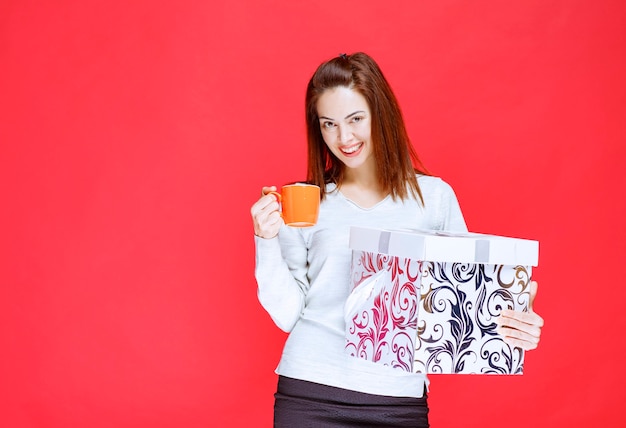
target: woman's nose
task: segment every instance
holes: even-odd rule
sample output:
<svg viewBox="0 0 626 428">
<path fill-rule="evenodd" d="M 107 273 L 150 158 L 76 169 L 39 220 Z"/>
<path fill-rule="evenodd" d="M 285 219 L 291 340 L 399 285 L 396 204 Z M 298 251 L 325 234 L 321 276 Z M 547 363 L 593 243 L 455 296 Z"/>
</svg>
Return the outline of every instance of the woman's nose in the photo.
<svg viewBox="0 0 626 428">
<path fill-rule="evenodd" d="M 343 143 L 350 141 L 352 137 L 352 133 L 348 126 L 340 126 L 338 130 L 338 133 L 339 141 Z"/>
</svg>

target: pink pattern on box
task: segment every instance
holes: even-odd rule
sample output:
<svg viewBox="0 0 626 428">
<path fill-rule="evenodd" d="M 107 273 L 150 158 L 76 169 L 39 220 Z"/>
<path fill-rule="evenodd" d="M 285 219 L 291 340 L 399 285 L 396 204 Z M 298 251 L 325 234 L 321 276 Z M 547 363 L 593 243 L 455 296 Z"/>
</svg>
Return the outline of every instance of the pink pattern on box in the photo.
<svg viewBox="0 0 626 428">
<path fill-rule="evenodd" d="M 384 364 L 407 371 L 413 371 L 415 344 L 417 336 L 417 318 L 421 262 L 377 253 L 354 251 L 352 261 L 352 293 L 346 304 L 346 351 L 349 355 Z"/>
</svg>

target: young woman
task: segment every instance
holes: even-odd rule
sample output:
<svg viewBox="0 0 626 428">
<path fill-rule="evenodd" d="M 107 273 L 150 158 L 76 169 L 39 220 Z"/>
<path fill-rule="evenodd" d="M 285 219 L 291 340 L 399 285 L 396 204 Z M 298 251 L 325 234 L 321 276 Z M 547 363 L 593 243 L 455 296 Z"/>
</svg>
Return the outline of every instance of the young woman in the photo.
<svg viewBox="0 0 626 428">
<path fill-rule="evenodd" d="M 462 231 L 467 229 L 455 195 L 451 187 L 439 178 L 426 174 L 410 143 L 396 98 L 377 64 L 365 53 L 335 57 L 320 65 L 309 82 L 306 95 L 306 119 L 308 138 L 308 182 L 320 186 L 322 199 L 318 224 L 309 228 L 289 228 L 282 223 L 275 196 L 266 194 L 275 187 L 263 187 L 261 197 L 251 208 L 255 234 L 256 254 L 256 273 L 259 299 L 278 327 L 289 333 L 277 371 L 279 379 L 275 402 L 274 423 L 276 427 L 332 427 L 337 426 L 428 427 L 427 382 L 426 375 L 407 372 L 349 356 L 344 352 L 345 340 L 344 305 L 350 291 L 350 273 L 351 251 L 348 246 L 350 226 L 386 228 L 409 228 Z M 538 345 L 543 319 L 532 311 L 526 312 L 502 311 L 500 332 L 507 342 L 529 351 Z M 531 300 L 536 292 L 536 283 L 532 283 Z"/>
</svg>

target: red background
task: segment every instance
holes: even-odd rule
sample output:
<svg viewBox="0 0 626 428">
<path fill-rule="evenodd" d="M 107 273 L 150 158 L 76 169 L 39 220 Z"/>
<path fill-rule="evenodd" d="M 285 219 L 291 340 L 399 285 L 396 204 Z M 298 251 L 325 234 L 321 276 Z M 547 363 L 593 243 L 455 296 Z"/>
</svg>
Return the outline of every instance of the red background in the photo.
<svg viewBox="0 0 626 428">
<path fill-rule="evenodd" d="M 428 168 L 454 186 L 471 230 L 540 240 L 539 292 L 535 308 L 547 320 L 539 349 L 528 354 L 523 377 L 432 376 L 430 404 L 433 427 L 623 426 L 626 289 L 622 270 L 625 252 L 624 153 L 626 113 L 626 3 L 621 0 L 527 1 L 238 1 L 4 1 L 0 7 L 0 189 L 1 193 L 0 402 L 3 427 L 141 427 L 270 426 L 276 376 L 273 372 L 285 338 L 257 303 L 250 208 L 262 186 L 303 179 L 305 172 L 303 101 L 305 85 L 318 63 L 342 52 L 367 51 L 379 62 L 399 97 L 413 142 Z"/>
</svg>

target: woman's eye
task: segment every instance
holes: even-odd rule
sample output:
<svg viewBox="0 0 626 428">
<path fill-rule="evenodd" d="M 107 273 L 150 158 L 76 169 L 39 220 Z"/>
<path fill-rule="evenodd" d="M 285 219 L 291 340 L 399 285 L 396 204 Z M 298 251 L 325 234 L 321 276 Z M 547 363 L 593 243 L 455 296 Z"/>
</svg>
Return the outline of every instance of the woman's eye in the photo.
<svg viewBox="0 0 626 428">
<path fill-rule="evenodd" d="M 353 122 L 357 123 L 363 120 L 363 117 L 359 116 L 355 116 L 354 118 L 353 116 Z"/>
<path fill-rule="evenodd" d="M 323 125 L 324 128 L 327 129 L 332 129 L 334 127 L 334 123 L 330 122 L 324 122 Z"/>
</svg>

